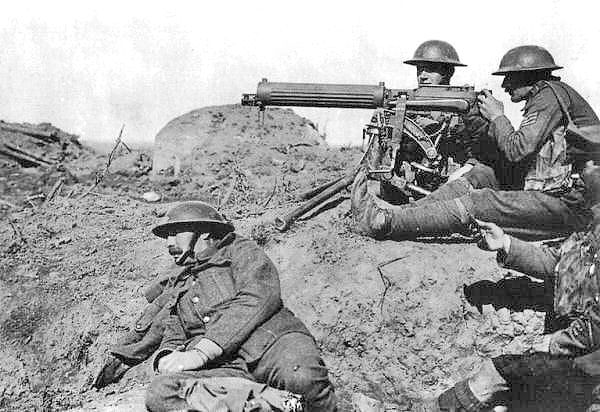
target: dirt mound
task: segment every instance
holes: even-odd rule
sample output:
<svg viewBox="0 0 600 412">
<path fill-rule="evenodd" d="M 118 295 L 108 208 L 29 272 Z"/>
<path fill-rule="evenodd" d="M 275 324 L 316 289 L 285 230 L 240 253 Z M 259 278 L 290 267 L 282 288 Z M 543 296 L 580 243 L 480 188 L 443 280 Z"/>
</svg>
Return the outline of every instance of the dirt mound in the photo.
<svg viewBox="0 0 600 412">
<path fill-rule="evenodd" d="M 69 166 L 78 161 L 85 162 L 89 157 L 94 155 L 92 150 L 80 144 L 78 136 L 67 133 L 46 122 L 38 125 L 0 122 L 0 217 L 4 216 L 12 209 L 16 209 L 23 205 L 31 206 L 44 200 L 44 196 L 58 179 L 62 178 L 69 183 L 74 183 L 77 179 L 71 172 Z"/>
<path fill-rule="evenodd" d="M 153 162 L 154 175 L 149 185 L 163 200 L 196 199 L 208 201 L 234 217 L 249 216 L 263 213 L 267 209 L 294 202 L 296 194 L 311 187 L 342 176 L 360 157 L 360 151 L 355 149 L 340 149 L 328 147 L 311 122 L 288 109 L 268 109 L 260 120 L 258 109 L 234 105 L 226 105 L 198 109 L 172 120 L 156 135 Z"/>
<path fill-rule="evenodd" d="M 310 120 L 299 116 L 289 109 L 271 108 L 264 112 L 264 120 L 257 121 L 260 114 L 256 108 L 246 107 L 239 105 L 224 105 L 197 109 L 172 120 L 160 130 L 155 139 L 153 162 L 155 173 L 172 168 L 177 176 L 181 169 L 187 166 L 199 167 L 196 162 L 206 156 L 224 150 L 231 150 L 240 145 L 250 145 L 254 147 L 268 147 L 274 145 L 286 146 L 299 144 L 316 145 L 324 143 L 315 126 Z"/>
</svg>

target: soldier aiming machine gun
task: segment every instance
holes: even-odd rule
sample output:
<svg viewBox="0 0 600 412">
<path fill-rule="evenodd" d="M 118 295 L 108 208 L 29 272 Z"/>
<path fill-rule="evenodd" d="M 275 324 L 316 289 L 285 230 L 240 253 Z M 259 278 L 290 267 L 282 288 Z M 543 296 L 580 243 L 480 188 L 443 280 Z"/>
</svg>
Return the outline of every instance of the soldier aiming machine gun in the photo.
<svg viewBox="0 0 600 412">
<path fill-rule="evenodd" d="M 384 83 L 374 85 L 295 83 L 269 82 L 264 78 L 258 85 L 257 94 L 243 94 L 242 105 L 257 106 L 262 111 L 268 106 L 292 106 L 311 107 L 376 109 L 369 123 L 363 128 L 363 139 L 368 141 L 366 150 L 358 166 L 344 177 L 328 183 L 313 190 L 311 199 L 284 217 L 276 218 L 274 226 L 281 231 L 286 230 L 293 221 L 338 193 L 352 183 L 359 168 L 364 167 L 370 179 L 380 180 L 383 188 L 394 187 L 405 195 L 406 199 L 426 196 L 446 181 L 453 168 L 451 145 L 444 144 L 453 137 L 453 128 L 457 125 L 459 115 L 468 112 L 476 103 L 478 93 L 470 86 L 425 85 L 415 89 L 386 89 Z M 433 112 L 437 114 L 435 131 L 426 130 L 415 120 L 418 115 L 427 115 Z"/>
</svg>

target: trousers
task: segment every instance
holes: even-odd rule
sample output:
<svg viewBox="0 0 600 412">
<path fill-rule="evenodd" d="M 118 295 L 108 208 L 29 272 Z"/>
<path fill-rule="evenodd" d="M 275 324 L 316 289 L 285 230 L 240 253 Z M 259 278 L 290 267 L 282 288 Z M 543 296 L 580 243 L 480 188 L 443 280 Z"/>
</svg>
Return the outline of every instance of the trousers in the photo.
<svg viewBox="0 0 600 412">
<path fill-rule="evenodd" d="M 583 230 L 592 219 L 591 212 L 584 207 L 583 190 L 572 190 L 568 193 L 557 195 L 534 191 L 512 190 L 500 190 L 501 184 L 492 168 L 482 164 L 478 164 L 460 178 L 444 185 L 430 195 L 410 204 L 399 206 L 389 206 L 385 208 L 386 219 L 385 232 L 381 237 L 398 240 L 418 236 L 434 236 L 465 232 L 472 218 L 495 223 L 511 235 L 524 239 L 545 239 L 568 235 L 576 231 Z"/>
<path fill-rule="evenodd" d="M 553 355 L 546 353 L 533 353 L 520 355 L 503 355 L 492 359 L 493 364 L 497 371 L 507 382 L 510 390 L 498 397 L 501 403 L 509 407 L 509 411 L 555 411 L 572 410 L 583 411 L 596 402 L 595 389 L 600 383 L 600 378 L 588 375 L 575 366 L 572 358 Z"/>
<path fill-rule="evenodd" d="M 308 411 L 337 411 L 336 398 L 333 387 L 329 379 L 327 370 L 315 342 L 309 335 L 294 332 L 281 336 L 255 364 L 250 365 L 238 357 L 227 363 L 214 368 L 163 375 L 155 377 L 148 388 L 146 394 L 146 407 L 151 411 L 156 412 L 191 409 L 186 399 L 191 396 L 199 396 L 199 393 L 194 393 L 194 381 L 210 378 L 225 377 L 233 377 L 242 378 L 262 383 L 274 388 L 288 391 L 303 396 Z"/>
</svg>

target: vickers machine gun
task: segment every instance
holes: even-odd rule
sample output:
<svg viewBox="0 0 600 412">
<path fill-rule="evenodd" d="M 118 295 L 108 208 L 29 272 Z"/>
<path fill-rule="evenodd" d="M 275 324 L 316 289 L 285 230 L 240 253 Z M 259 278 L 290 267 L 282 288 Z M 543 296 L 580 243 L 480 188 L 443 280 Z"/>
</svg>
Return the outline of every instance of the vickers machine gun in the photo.
<svg viewBox="0 0 600 412">
<path fill-rule="evenodd" d="M 460 166 L 453 163 L 451 145 L 446 144 L 451 138 L 460 114 L 467 113 L 476 103 L 478 93 L 470 86 L 438 86 L 428 85 L 413 89 L 387 89 L 384 84 L 374 85 L 300 83 L 269 82 L 264 78 L 258 85 L 256 94 L 243 94 L 242 105 L 256 106 L 263 110 L 268 106 L 292 106 L 311 107 L 376 109 L 370 121 L 363 129 L 363 140 L 367 140 L 367 147 L 359 165 L 344 177 L 328 183 L 313 190 L 311 199 L 284 217 L 276 218 L 275 225 L 281 231 L 286 230 L 293 221 L 338 193 L 352 183 L 359 168 L 364 166 L 370 179 L 380 180 L 383 189 L 393 187 L 408 199 L 426 196 L 446 181 L 450 173 Z M 419 115 L 427 114 L 436 113 L 435 130 L 422 127 L 417 120 Z"/>
</svg>

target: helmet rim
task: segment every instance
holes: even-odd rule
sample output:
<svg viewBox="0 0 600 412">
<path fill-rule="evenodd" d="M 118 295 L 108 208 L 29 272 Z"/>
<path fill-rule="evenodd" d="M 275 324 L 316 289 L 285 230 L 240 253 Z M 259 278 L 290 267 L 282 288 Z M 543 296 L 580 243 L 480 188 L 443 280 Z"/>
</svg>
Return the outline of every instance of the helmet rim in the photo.
<svg viewBox="0 0 600 412">
<path fill-rule="evenodd" d="M 222 222 L 215 220 L 205 219 L 207 220 L 179 220 L 167 222 L 157 225 L 152 229 L 152 233 L 158 237 L 165 238 L 176 235 L 177 233 L 186 232 L 211 233 L 216 231 L 221 232 L 231 232 L 235 230 L 232 224 L 228 222 Z"/>
</svg>

